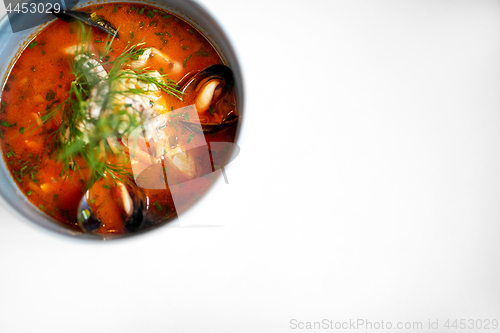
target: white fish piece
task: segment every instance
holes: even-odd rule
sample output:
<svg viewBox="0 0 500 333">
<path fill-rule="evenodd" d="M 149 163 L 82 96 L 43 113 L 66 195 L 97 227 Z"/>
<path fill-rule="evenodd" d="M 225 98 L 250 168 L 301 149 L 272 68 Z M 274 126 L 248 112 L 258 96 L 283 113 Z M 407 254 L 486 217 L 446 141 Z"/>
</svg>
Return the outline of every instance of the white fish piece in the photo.
<svg viewBox="0 0 500 333">
<path fill-rule="evenodd" d="M 134 115 L 139 116 L 143 119 L 148 119 L 152 116 L 164 113 L 167 109 L 166 102 L 159 88 L 154 84 L 138 80 L 133 71 L 129 69 L 125 69 L 119 74 L 121 78 L 112 82 L 111 92 L 114 92 L 112 101 L 114 109 L 124 110 L 130 115 Z M 152 71 L 146 74 L 163 84 L 163 77 L 156 71 Z M 126 128 L 126 126 L 118 129 L 121 135 Z M 125 121 L 127 118 L 127 114 L 122 116 Z M 138 94 L 137 90 L 141 91 Z"/>
<path fill-rule="evenodd" d="M 85 79 L 94 85 L 90 93 L 89 114 L 89 118 L 98 118 L 101 112 L 106 96 L 109 92 L 109 85 L 107 79 L 108 74 L 101 64 L 96 60 L 84 54 L 80 54 L 75 57 L 75 62 L 82 61 L 82 66 L 85 71 Z"/>
<path fill-rule="evenodd" d="M 130 68 L 134 69 L 143 68 L 147 67 L 147 63 L 151 58 L 155 57 L 160 59 L 160 62 L 164 62 L 166 65 L 162 66 L 169 74 L 177 74 L 181 72 L 182 68 L 182 64 L 178 62 L 173 60 L 168 56 L 154 47 L 149 48 L 145 49 L 144 53 L 138 57 L 138 59 L 134 61 L 129 64 Z"/>
<path fill-rule="evenodd" d="M 84 54 L 80 54 L 75 57 L 75 62 L 83 61 L 83 67 L 86 71 L 87 70 L 86 74 L 86 79 L 89 81 L 97 79 L 102 80 L 106 78 L 107 77 L 107 73 L 106 71 L 100 63 L 96 60 Z"/>
<path fill-rule="evenodd" d="M 66 48 L 63 52 L 69 55 L 84 54 L 88 54 L 92 55 L 96 54 L 96 50 L 94 46 L 92 44 L 88 43 L 84 43 L 80 44 L 76 44 Z"/>
<path fill-rule="evenodd" d="M 142 55 L 139 55 L 138 59 L 129 63 L 129 67 L 133 69 L 135 69 L 144 68 L 148 60 L 152 53 L 152 48 L 146 48 Z"/>
</svg>

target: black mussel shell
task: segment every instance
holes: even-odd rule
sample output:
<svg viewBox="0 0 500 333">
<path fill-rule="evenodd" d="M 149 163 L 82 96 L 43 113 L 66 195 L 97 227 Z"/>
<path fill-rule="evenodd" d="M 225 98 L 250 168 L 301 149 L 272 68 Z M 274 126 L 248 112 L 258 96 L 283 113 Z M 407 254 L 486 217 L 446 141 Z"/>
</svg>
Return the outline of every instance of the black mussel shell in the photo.
<svg viewBox="0 0 500 333">
<path fill-rule="evenodd" d="M 197 84 L 206 78 L 211 76 L 215 78 L 219 78 L 223 80 L 225 86 L 225 90 L 228 90 L 232 88 L 234 84 L 234 78 L 232 70 L 227 66 L 221 64 L 217 64 L 208 67 L 205 69 L 193 75 L 190 73 L 181 79 L 177 84 L 183 93 L 187 88 L 189 86 L 193 84 Z"/>
<path fill-rule="evenodd" d="M 146 211 L 147 209 L 145 196 L 142 190 L 136 186 L 132 185 L 127 185 L 126 188 L 133 203 L 133 211 L 123 222 L 125 229 L 129 232 L 134 232 L 142 228 L 142 225 L 145 220 Z M 87 193 L 85 193 L 82 198 L 78 207 L 77 218 L 78 223 L 83 232 L 90 233 L 96 232 L 102 225 L 101 221 L 93 214 L 92 210 L 87 201 Z"/>
<path fill-rule="evenodd" d="M 203 80 L 207 78 L 221 79 L 224 83 L 224 91 L 226 92 L 234 86 L 234 78 L 232 70 L 227 66 L 221 64 L 217 64 L 208 67 L 205 69 L 195 74 L 188 74 L 177 83 L 182 93 L 186 91 L 189 86 L 198 84 Z M 232 113 L 220 123 L 201 123 L 201 128 L 204 133 L 214 133 L 222 130 L 234 123 L 238 121 L 238 115 Z M 199 131 L 200 124 L 194 124 L 188 121 L 180 121 L 185 127 L 192 131 Z"/>
<path fill-rule="evenodd" d="M 112 24 L 106 20 L 100 17 L 93 19 L 90 13 L 80 11 L 68 10 L 64 10 L 56 11 L 52 8 L 52 14 L 58 18 L 64 21 L 71 21 L 76 19 L 86 24 L 94 27 L 100 29 L 100 30 L 118 38 L 119 38 L 118 32 L 116 28 Z"/>
<path fill-rule="evenodd" d="M 134 209 L 132 214 L 129 218 L 124 221 L 124 226 L 128 232 L 135 232 L 143 228 L 146 216 L 147 207 L 146 202 L 145 196 L 142 190 L 134 186 L 134 190 L 128 190 L 134 203 Z"/>
</svg>

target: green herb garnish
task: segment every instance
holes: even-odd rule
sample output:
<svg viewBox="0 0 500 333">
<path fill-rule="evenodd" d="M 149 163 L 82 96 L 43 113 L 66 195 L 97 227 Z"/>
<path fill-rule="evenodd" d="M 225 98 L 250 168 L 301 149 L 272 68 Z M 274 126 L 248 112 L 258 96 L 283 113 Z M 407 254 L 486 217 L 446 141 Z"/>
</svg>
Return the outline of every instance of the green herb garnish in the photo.
<svg viewBox="0 0 500 333">
<path fill-rule="evenodd" d="M 208 52 L 204 50 L 199 50 L 201 51 L 197 51 L 195 54 L 198 56 L 202 56 L 205 57 L 209 56 L 209 53 Z"/>
<path fill-rule="evenodd" d="M 141 41 L 135 44 L 129 43 L 122 52 L 113 60 L 109 62 L 109 53 L 113 51 L 112 45 L 115 37 L 108 36 L 100 55 L 100 60 L 106 59 L 107 76 L 96 76 L 93 64 L 88 60 L 92 58 L 85 47 L 79 49 L 74 60 L 70 62 L 71 73 L 75 78 L 71 83 L 66 99 L 59 103 L 52 102 L 47 108 L 47 113 L 41 117 L 44 124 L 59 114 L 61 118 L 60 126 L 56 129 L 49 133 L 51 140 L 47 148 L 63 165 L 60 177 L 67 177 L 70 171 L 75 169 L 78 173 L 83 161 L 89 171 L 93 182 L 104 177 L 122 181 L 129 181 L 133 177 L 129 172 L 128 159 L 126 154 L 119 154 L 120 159 L 112 163 L 107 160 L 107 155 L 117 153 L 112 151 L 107 140 L 111 137 L 119 138 L 128 134 L 144 122 L 143 115 L 139 112 L 135 112 L 117 102 L 119 96 L 147 95 L 149 91 L 139 88 L 127 88 L 123 90 L 103 90 L 102 87 L 113 87 L 119 82 L 130 79 L 153 85 L 164 92 L 181 100 L 182 94 L 175 82 L 162 75 L 160 79 L 153 71 L 145 69 L 123 69 L 130 60 L 137 60 L 145 51 L 145 43 Z M 89 29 L 80 24 L 81 32 L 79 45 L 87 45 L 92 34 Z M 91 103 L 102 106 L 98 117 L 89 119 L 89 107 Z M 95 96 L 91 94 L 92 89 L 104 91 L 102 96 Z M 47 100 L 55 100 L 55 92 L 47 95 Z M 114 148 L 121 150 L 119 146 Z"/>
<path fill-rule="evenodd" d="M 184 58 L 183 67 L 186 67 L 186 64 L 188 60 L 192 57 L 192 54 L 190 54 L 185 60 Z"/>
<path fill-rule="evenodd" d="M 49 101 L 54 100 L 55 96 L 55 92 L 53 90 L 49 90 L 46 95 L 46 100 Z"/>
<path fill-rule="evenodd" d="M 162 209 L 161 204 L 160 206 L 159 201 L 157 201 L 152 205 L 159 211 L 163 210 Z"/>
</svg>

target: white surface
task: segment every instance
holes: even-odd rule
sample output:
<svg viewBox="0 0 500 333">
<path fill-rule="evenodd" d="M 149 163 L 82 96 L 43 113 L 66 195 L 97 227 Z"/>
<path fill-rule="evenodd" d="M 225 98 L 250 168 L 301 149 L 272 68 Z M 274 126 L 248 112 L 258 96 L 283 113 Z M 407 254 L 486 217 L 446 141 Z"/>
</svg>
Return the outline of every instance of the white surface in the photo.
<svg viewBox="0 0 500 333">
<path fill-rule="evenodd" d="M 373 321 L 423 321 L 425 329 L 429 319 L 438 320 L 443 332 L 445 319 L 500 319 L 500 227 L 500 3 L 494 0 L 376 1 L 251 1 L 205 0 L 201 3 L 218 18 L 235 44 L 246 77 L 246 103 L 240 155 L 227 169 L 230 185 L 220 180 L 214 191 L 184 217 L 226 226 L 221 228 L 162 228 L 141 236 L 123 240 L 98 243 L 62 237 L 16 219 L 4 209 L 0 209 L 0 333 L 39 332 L 290 332 L 290 319 L 302 321 L 365 319 Z"/>
</svg>

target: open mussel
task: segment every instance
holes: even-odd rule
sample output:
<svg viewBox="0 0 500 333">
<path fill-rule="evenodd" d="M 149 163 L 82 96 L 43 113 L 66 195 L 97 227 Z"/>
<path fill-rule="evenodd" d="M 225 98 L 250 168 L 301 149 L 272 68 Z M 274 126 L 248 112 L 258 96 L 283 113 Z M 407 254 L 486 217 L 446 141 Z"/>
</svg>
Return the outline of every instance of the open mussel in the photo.
<svg viewBox="0 0 500 333">
<path fill-rule="evenodd" d="M 89 14 L 89 13 L 81 11 L 68 10 L 64 10 L 56 11 L 52 8 L 52 14 L 58 18 L 64 21 L 69 21 L 78 20 L 88 25 L 92 26 L 117 38 L 119 38 L 118 31 L 110 22 L 106 20 L 94 13 Z"/>
<path fill-rule="evenodd" d="M 112 202 L 116 207 L 114 208 L 120 212 L 121 220 L 120 222 L 127 231 L 133 232 L 139 229 L 145 218 L 147 208 L 146 202 L 146 198 L 142 190 L 136 186 L 131 184 L 126 185 L 122 182 L 116 181 L 114 185 L 109 187 L 110 195 L 103 194 L 103 185 L 99 182 L 94 183 L 84 194 L 78 206 L 77 219 L 79 225 L 82 231 L 89 233 L 95 232 L 105 224 L 108 223 L 106 213 L 101 210 L 105 203 L 108 207 Z M 116 223 L 111 221 L 109 223 Z"/>
<path fill-rule="evenodd" d="M 210 66 L 204 70 L 193 75 L 189 74 L 178 82 L 186 104 L 195 104 L 199 117 L 200 123 L 194 123 L 188 120 L 183 120 L 182 123 L 187 127 L 193 130 L 199 130 L 201 123 L 201 129 L 205 132 L 213 133 L 221 130 L 238 121 L 238 114 L 235 105 L 226 100 L 228 93 L 234 86 L 234 78 L 232 70 L 228 67 L 220 64 Z"/>
</svg>

